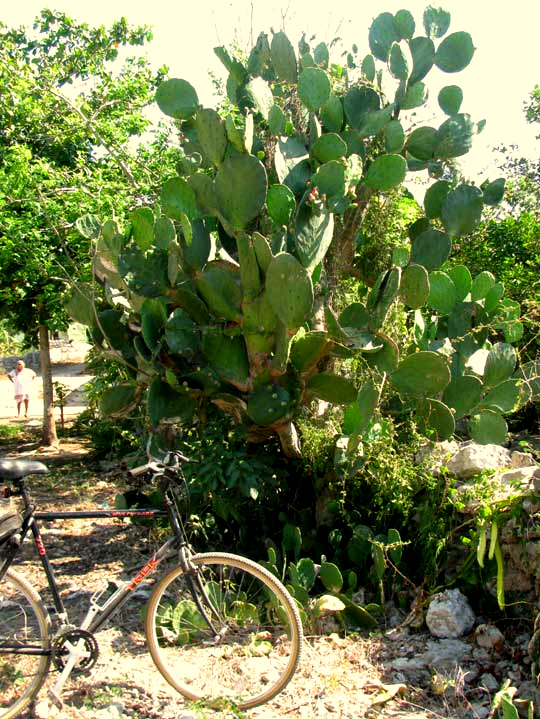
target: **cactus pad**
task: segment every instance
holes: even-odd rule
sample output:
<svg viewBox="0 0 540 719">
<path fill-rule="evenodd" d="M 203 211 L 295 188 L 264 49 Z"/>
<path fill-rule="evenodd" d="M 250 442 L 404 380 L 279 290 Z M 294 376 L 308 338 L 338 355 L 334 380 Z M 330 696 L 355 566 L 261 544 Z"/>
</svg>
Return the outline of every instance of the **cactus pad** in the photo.
<svg viewBox="0 0 540 719">
<path fill-rule="evenodd" d="M 266 426 L 272 424 L 285 416 L 289 410 L 290 397 L 288 392 L 283 388 L 277 385 L 265 385 L 252 392 L 248 399 L 247 408 L 248 415 L 256 425 Z"/>
<path fill-rule="evenodd" d="M 266 277 L 266 289 L 268 300 L 275 313 L 287 328 L 294 329 L 303 324 L 309 315 L 313 305 L 313 287 L 308 273 L 294 257 L 287 253 L 280 253 L 273 258 L 268 267 Z"/>
<path fill-rule="evenodd" d="M 265 203 L 267 186 L 266 172 L 261 162 L 252 155 L 243 154 L 228 157 L 219 169 L 214 182 L 220 212 L 235 229 L 241 229 L 246 227 L 250 221 L 258 215 Z"/>
<path fill-rule="evenodd" d="M 396 370 L 391 374 L 390 379 L 398 391 L 415 396 L 433 396 L 442 392 L 450 382 L 450 372 L 446 358 L 434 352 L 428 351 L 422 351 L 406 356 L 399 364 Z"/>
<path fill-rule="evenodd" d="M 430 291 L 430 286 L 428 272 L 422 265 L 416 264 L 410 264 L 403 269 L 399 291 L 401 299 L 406 306 L 415 309 L 422 307 L 426 304 Z"/>
<path fill-rule="evenodd" d="M 451 410 L 442 402 L 431 398 L 422 400 L 417 404 L 417 411 L 416 415 L 420 431 L 427 436 L 440 441 L 450 439 L 454 433 L 455 429 L 455 423 Z"/>
</svg>

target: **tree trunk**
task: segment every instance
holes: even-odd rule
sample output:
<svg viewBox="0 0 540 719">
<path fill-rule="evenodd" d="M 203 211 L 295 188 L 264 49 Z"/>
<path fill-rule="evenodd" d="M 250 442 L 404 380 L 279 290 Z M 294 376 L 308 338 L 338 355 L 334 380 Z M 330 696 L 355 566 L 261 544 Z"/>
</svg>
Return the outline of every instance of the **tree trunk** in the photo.
<svg viewBox="0 0 540 719">
<path fill-rule="evenodd" d="M 52 379 L 52 370 L 50 356 L 50 349 L 48 328 L 44 325 L 39 325 L 39 339 L 40 359 L 43 388 L 43 429 L 42 442 L 44 446 L 50 446 L 56 444 L 58 441 L 54 416 L 54 393 Z"/>
</svg>

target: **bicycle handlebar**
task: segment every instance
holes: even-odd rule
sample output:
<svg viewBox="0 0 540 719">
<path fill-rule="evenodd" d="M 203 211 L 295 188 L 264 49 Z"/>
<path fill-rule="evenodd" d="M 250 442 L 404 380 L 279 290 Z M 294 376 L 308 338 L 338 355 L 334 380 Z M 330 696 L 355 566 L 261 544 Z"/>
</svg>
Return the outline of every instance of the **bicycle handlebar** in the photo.
<svg viewBox="0 0 540 719">
<path fill-rule="evenodd" d="M 127 471 L 127 476 L 130 478 L 135 478 L 141 475 L 149 472 L 153 474 L 158 474 L 167 469 L 178 469 L 180 465 L 192 461 L 181 453 L 176 451 L 167 455 L 165 463 L 153 460 L 141 466 L 132 468 Z"/>
</svg>

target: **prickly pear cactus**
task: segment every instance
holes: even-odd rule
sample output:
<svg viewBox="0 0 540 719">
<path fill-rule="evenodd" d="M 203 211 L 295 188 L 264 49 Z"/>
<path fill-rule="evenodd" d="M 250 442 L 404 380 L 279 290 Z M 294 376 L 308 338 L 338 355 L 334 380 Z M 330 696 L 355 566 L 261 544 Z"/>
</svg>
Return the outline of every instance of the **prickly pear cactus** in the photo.
<svg viewBox="0 0 540 719">
<path fill-rule="evenodd" d="M 277 433 L 287 456 L 301 453 L 293 419 L 313 398 L 346 405 L 346 424 L 353 448 L 378 412 L 382 386 L 388 382 L 417 413 L 420 427 L 430 436 L 443 439 L 454 432 L 456 418 L 470 417 L 471 434 L 479 441 L 501 440 L 506 430 L 503 415 L 516 408 L 525 396 L 511 345 L 521 334 L 516 305 L 503 298 L 504 290 L 487 272 L 473 279 L 467 269 L 450 265 L 451 242 L 478 227 L 484 206 L 500 201 L 505 184 L 498 180 L 483 187 L 437 179 L 425 194 L 425 217 L 410 228 L 409 258 L 385 270 L 371 289 L 338 313 L 333 308 L 333 288 L 354 269 L 355 244 L 371 199 L 397 188 L 410 172 L 426 171 L 438 179 L 454 159 L 466 153 L 481 128 L 460 107 L 467 104 L 458 85 L 447 85 L 439 94 L 440 122 L 418 127 L 416 113 L 428 100 L 425 78 L 433 67 L 453 75 L 469 65 L 475 50 L 468 32 L 449 33 L 450 13 L 429 7 L 419 28 L 408 11 L 379 14 L 368 31 L 369 53 L 361 60 L 350 52 L 346 66 L 330 62 L 328 46 L 321 44 L 312 50 L 303 37 L 298 52 L 284 32 L 260 36 L 247 58 L 234 58 L 224 47 L 215 50 L 227 70 L 227 102 L 233 113 L 201 107 L 196 91 L 187 80 L 169 79 L 160 86 L 156 98 L 160 109 L 178 125 L 181 149 L 177 176 L 165 180 L 157 207 L 135 209 L 122 232 L 111 222 L 104 223 L 96 243 L 95 273 L 114 309 L 91 311 L 88 292 L 77 293 L 70 304 L 74 314 L 90 323 L 95 343 L 123 358 L 141 390 L 120 388 L 116 401 L 110 391 L 106 401 L 118 417 L 124 396 L 126 413 L 136 400 L 145 401 L 153 432 L 178 421 L 187 422 L 211 402 L 245 426 L 248 438 L 260 440 Z M 404 352 L 387 332 L 388 319 L 398 302 L 411 319 L 413 340 Z M 335 373 L 342 358 L 359 360 L 372 377 L 362 388 Z M 391 89 L 382 89 L 383 73 L 389 73 Z M 95 228 L 95 218 L 78 226 Z M 494 330 L 504 341 L 494 341 Z"/>
</svg>

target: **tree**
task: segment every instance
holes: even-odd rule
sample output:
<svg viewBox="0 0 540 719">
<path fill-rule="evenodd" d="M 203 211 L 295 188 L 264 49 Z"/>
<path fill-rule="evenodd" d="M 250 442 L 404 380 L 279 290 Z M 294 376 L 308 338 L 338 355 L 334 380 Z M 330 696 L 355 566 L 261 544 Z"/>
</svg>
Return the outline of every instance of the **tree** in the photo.
<svg viewBox="0 0 540 719">
<path fill-rule="evenodd" d="M 138 164 L 137 154 L 128 147 L 131 139 L 139 136 L 150 124 L 144 113 L 165 71 L 152 72 L 145 59 L 127 58 L 118 69 L 119 48 L 141 45 L 152 37 L 147 27 L 131 28 L 123 17 L 108 30 L 75 23 L 68 15 L 43 10 L 32 30 L 0 28 L 0 86 L 3 100 L 0 109 L 0 191 L 5 199 L 0 214 L 0 311 L 15 330 L 24 333 L 28 345 L 39 345 L 44 388 L 44 444 L 56 441 L 48 333 L 67 328 L 68 317 L 64 305 L 70 282 L 91 272 L 91 254 L 87 243 L 75 229 L 75 222 L 82 212 L 119 216 L 139 195 L 150 196 L 157 180 L 151 163 Z"/>
<path fill-rule="evenodd" d="M 442 177 L 448 164 L 467 152 L 481 126 L 460 110 L 463 92 L 455 84 L 444 87 L 437 100 L 444 117 L 438 127 L 418 125 L 416 113 L 427 102 L 426 76 L 434 65 L 447 74 L 460 71 L 469 64 L 475 50 L 468 32 L 447 33 L 451 16 L 444 11 L 428 8 L 423 16 L 424 34 L 415 35 L 415 22 L 409 11 L 379 14 L 369 30 L 370 53 L 360 60 L 355 49 L 342 65 L 330 61 L 330 48 L 322 42 L 312 49 L 303 37 L 296 52 L 285 33 L 261 34 L 247 59 L 232 56 L 223 46 L 215 50 L 228 70 L 227 99 L 220 112 L 200 106 L 195 88 L 182 79 L 164 81 L 155 96 L 161 109 L 177 121 L 182 152 L 177 175 L 165 180 L 158 207 L 137 209 L 127 227 L 105 222 L 97 238 L 98 278 L 115 289 L 114 306 L 98 313 L 93 332 L 103 349 L 113 348 L 132 369 L 131 379 L 103 395 L 102 410 L 119 417 L 144 400 L 155 441 L 165 443 L 172 427 L 203 416 L 209 404 L 229 413 L 254 442 L 278 435 L 285 455 L 298 457 L 301 451 L 294 420 L 317 399 L 343 406 L 349 454 L 354 454 L 364 431 L 380 414 L 384 387 L 390 385 L 401 399 L 402 411 L 414 411 L 422 431 L 441 440 L 454 434 L 456 418 L 470 416 L 470 433 L 481 442 L 502 442 L 507 432 L 503 415 L 524 400 L 513 347 L 521 325 L 494 277 L 486 271 L 473 278 L 466 267 L 450 265 L 451 243 L 473 231 L 480 223 L 484 206 L 500 201 L 505 183 L 499 179 L 482 187 L 439 179 L 425 192 L 425 216 L 411 223 L 407 248 L 400 248 L 370 288 L 355 265 L 356 246 L 371 205 L 400 187 L 410 172 L 426 170 L 435 178 Z M 400 347 L 390 335 L 386 318 L 398 302 L 409 317 L 409 333 Z M 339 296 L 342 279 L 351 276 L 357 281 L 357 300 L 342 308 Z M 352 359 L 362 364 L 360 388 L 341 370 Z"/>
</svg>

